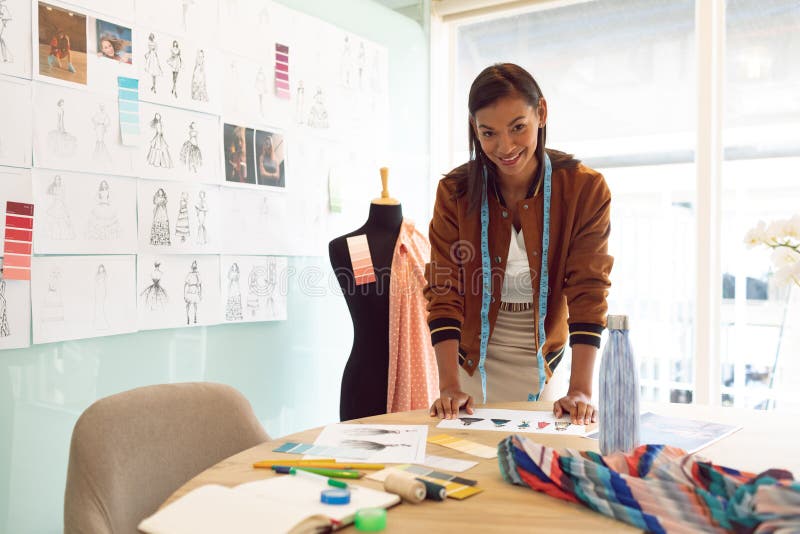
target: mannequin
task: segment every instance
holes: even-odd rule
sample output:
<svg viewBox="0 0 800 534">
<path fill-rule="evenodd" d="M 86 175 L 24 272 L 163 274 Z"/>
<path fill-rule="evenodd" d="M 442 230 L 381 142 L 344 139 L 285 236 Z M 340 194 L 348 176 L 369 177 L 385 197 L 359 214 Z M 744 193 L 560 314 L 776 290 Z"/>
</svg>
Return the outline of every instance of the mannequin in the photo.
<svg viewBox="0 0 800 534">
<path fill-rule="evenodd" d="M 340 417 L 341 421 L 386 413 L 389 360 L 389 316 L 391 267 L 395 245 L 403 220 L 401 204 L 389 196 L 387 185 L 388 179 L 388 168 L 380 168 L 383 187 L 381 197 L 372 201 L 366 223 L 355 231 L 336 238 L 329 243 L 329 257 L 352 318 L 354 331 L 353 346 L 343 374 L 340 399 Z M 376 281 L 356 286 L 346 238 L 366 234 Z"/>
</svg>

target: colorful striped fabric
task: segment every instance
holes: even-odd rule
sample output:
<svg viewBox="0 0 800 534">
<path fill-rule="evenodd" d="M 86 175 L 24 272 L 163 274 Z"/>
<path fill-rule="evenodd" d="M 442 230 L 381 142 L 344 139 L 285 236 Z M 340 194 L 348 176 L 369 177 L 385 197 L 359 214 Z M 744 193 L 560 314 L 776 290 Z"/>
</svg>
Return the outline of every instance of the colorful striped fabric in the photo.
<svg viewBox="0 0 800 534">
<path fill-rule="evenodd" d="M 498 446 L 498 456 L 501 472 L 507 482 L 528 487 L 566 501 L 583 504 L 595 511 L 650 532 L 661 533 L 727 532 L 746 533 L 779 533 L 800 532 L 800 485 L 787 470 L 772 469 L 757 475 L 703 461 L 676 448 L 662 445 L 641 445 L 628 454 L 616 453 L 604 457 L 591 451 L 557 450 L 536 443 L 528 438 L 514 435 L 504 439 Z"/>
</svg>

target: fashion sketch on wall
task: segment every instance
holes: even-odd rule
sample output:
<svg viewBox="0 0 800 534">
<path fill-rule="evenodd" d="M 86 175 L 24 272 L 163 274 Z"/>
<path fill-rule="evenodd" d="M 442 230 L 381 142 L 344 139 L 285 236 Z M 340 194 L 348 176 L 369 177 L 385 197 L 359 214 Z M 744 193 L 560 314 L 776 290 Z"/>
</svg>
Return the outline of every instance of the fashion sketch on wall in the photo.
<svg viewBox="0 0 800 534">
<path fill-rule="evenodd" d="M 256 322 L 286 319 L 286 274 L 288 262 L 286 257 L 251 256 L 222 256 L 220 268 L 223 275 L 223 287 L 225 298 L 219 309 L 220 318 L 226 322 Z"/>
<path fill-rule="evenodd" d="M 168 198 L 166 193 L 163 188 L 159 188 L 153 196 L 153 213 L 150 234 L 150 244 L 156 246 L 171 246 L 170 235 L 170 229 L 169 218 L 167 208 Z"/>
<path fill-rule="evenodd" d="M 108 293 L 108 275 L 105 267 L 101 262 L 97 268 L 94 279 L 94 325 L 97 330 L 105 330 L 109 328 L 108 318 L 106 312 Z"/>
<path fill-rule="evenodd" d="M 202 152 L 198 143 L 198 134 L 195 123 L 193 121 L 189 126 L 188 138 L 183 144 L 180 155 L 181 162 L 194 173 L 197 173 L 203 163 Z"/>
<path fill-rule="evenodd" d="M 180 46 L 177 40 L 173 40 L 171 49 L 170 50 L 170 56 L 167 61 L 172 73 L 172 84 L 171 93 L 176 100 L 178 98 L 177 85 L 178 81 L 178 77 L 182 69 L 182 62 Z"/>
<path fill-rule="evenodd" d="M 205 53 L 203 49 L 199 49 L 197 52 L 192 78 L 191 91 L 191 96 L 193 100 L 204 102 L 208 102 L 209 98 L 207 89 L 205 67 Z"/>
<path fill-rule="evenodd" d="M 155 113 L 151 122 L 150 126 L 154 133 L 150 141 L 147 158 L 148 164 L 154 167 L 172 168 L 173 164 L 169 151 L 168 145 L 164 137 L 164 128 L 161 115 L 160 113 Z"/>
<path fill-rule="evenodd" d="M 147 309 L 151 311 L 160 310 L 164 310 L 169 302 L 169 298 L 167 292 L 161 285 L 161 280 L 164 274 L 161 269 L 161 261 L 155 261 L 150 275 L 151 284 L 144 289 L 141 294 Z"/>
<path fill-rule="evenodd" d="M 30 79 L 32 66 L 31 57 L 31 30 L 32 24 L 31 17 L 32 13 L 30 0 L 0 0 L 0 73 Z"/>
<path fill-rule="evenodd" d="M 87 238 L 95 240 L 110 240 L 117 239 L 120 235 L 121 228 L 119 218 L 116 209 L 112 206 L 110 186 L 107 180 L 101 180 L 98 186 L 94 207 L 92 208 L 87 232 Z"/>
<path fill-rule="evenodd" d="M 145 64 L 144 69 L 150 77 L 152 81 L 150 88 L 150 90 L 153 94 L 157 94 L 157 79 L 163 75 L 163 70 L 161 66 L 158 54 L 158 45 L 155 39 L 155 35 L 151 32 L 148 37 L 147 46 L 147 51 L 144 56 Z"/>
<path fill-rule="evenodd" d="M 47 289 L 41 307 L 42 311 L 40 317 L 42 323 L 64 322 L 64 311 L 63 300 L 61 294 L 61 272 L 58 267 L 54 267 L 48 274 Z"/>
<path fill-rule="evenodd" d="M 48 148 L 54 154 L 62 158 L 68 158 L 74 156 L 77 146 L 77 138 L 67 131 L 65 123 L 65 103 L 64 99 L 59 99 L 56 105 L 56 127 L 48 134 Z"/>
<path fill-rule="evenodd" d="M 186 276 L 184 283 L 184 299 L 186 306 L 186 324 L 197 324 L 198 310 L 198 305 L 202 300 L 202 292 L 203 286 L 196 260 L 192 262 L 189 273 Z"/>
<path fill-rule="evenodd" d="M 108 166 L 111 162 L 111 157 L 106 142 L 106 136 L 111 124 L 111 120 L 105 109 L 105 105 L 101 103 L 93 116 L 91 120 L 94 128 L 95 136 L 95 145 L 93 157 L 97 163 Z"/>
<path fill-rule="evenodd" d="M 181 194 L 179 202 L 179 208 L 175 228 L 175 234 L 176 240 L 182 243 L 186 242 L 189 237 L 190 233 L 188 199 L 188 193 L 184 191 Z"/>
<path fill-rule="evenodd" d="M 8 320 L 8 304 L 6 296 L 6 281 L 0 277 L 0 337 L 5 338 L 11 336 L 11 332 Z"/>
<path fill-rule="evenodd" d="M 49 201 L 45 214 L 47 220 L 46 231 L 50 239 L 65 240 L 75 239 L 75 235 L 65 197 L 66 192 L 60 175 L 54 176 L 50 185 L 47 190 L 47 194 Z"/>
<path fill-rule="evenodd" d="M 206 217 L 209 210 L 206 198 L 206 191 L 202 190 L 198 193 L 198 199 L 195 205 L 195 209 L 197 220 L 197 245 L 206 245 L 208 242 L 208 231 L 206 227 Z"/>
<path fill-rule="evenodd" d="M 3 63 L 10 63 L 14 61 L 14 55 L 6 40 L 6 32 L 9 25 L 13 20 L 12 14 L 6 0 L 0 0 L 0 58 Z M 5 314 L 5 305 L 2 310 Z"/>
<path fill-rule="evenodd" d="M 226 321 L 242 321 L 242 304 L 240 280 L 240 273 L 238 264 L 234 261 L 228 270 L 227 276 L 228 280 L 227 291 L 227 300 L 225 314 Z"/>
</svg>

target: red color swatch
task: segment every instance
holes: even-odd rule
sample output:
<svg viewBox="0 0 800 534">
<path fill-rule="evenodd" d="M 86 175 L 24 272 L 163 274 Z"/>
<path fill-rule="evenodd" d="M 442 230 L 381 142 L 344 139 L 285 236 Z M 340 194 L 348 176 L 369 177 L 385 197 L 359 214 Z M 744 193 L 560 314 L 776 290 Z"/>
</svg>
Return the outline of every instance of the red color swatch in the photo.
<svg viewBox="0 0 800 534">
<path fill-rule="evenodd" d="M 30 280 L 30 273 L 32 242 L 34 205 L 30 204 L 8 201 L 6 209 L 5 234 L 3 266 L 3 279 Z"/>
</svg>

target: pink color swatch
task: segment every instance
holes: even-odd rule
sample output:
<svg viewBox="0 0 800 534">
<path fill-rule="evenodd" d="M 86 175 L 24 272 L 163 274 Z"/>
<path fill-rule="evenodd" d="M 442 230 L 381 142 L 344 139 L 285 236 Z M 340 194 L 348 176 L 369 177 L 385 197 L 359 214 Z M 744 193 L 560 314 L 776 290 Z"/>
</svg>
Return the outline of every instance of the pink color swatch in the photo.
<svg viewBox="0 0 800 534">
<path fill-rule="evenodd" d="M 352 268 L 356 286 L 377 281 L 376 280 L 366 234 L 346 238 L 351 260 Z"/>
</svg>

